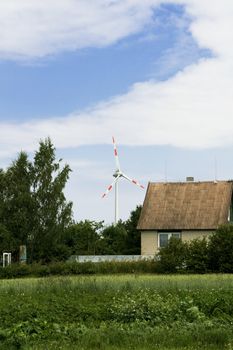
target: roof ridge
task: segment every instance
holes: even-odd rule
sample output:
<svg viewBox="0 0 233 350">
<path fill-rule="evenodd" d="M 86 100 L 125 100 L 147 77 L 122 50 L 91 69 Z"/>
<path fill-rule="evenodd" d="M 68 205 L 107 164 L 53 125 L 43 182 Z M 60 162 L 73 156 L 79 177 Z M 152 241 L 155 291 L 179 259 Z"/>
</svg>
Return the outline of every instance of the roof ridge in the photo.
<svg viewBox="0 0 233 350">
<path fill-rule="evenodd" d="M 151 181 L 149 182 L 150 186 L 152 184 L 186 184 L 203 183 L 205 184 L 210 183 L 216 184 L 219 183 L 233 183 L 233 180 L 206 180 L 202 181 L 165 181 Z"/>
</svg>

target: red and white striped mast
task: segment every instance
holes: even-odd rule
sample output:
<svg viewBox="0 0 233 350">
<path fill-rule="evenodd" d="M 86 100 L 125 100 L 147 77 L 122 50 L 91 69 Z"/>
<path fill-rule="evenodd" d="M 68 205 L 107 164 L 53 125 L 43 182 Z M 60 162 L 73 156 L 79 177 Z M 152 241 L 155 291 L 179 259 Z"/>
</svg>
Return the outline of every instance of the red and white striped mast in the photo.
<svg viewBox="0 0 233 350">
<path fill-rule="evenodd" d="M 118 223 L 119 219 L 119 211 L 118 192 L 118 182 L 121 177 L 125 178 L 126 179 L 132 183 L 144 189 L 144 186 L 143 186 L 136 180 L 130 178 L 121 171 L 119 160 L 117 147 L 116 144 L 115 139 L 113 136 L 112 138 L 114 149 L 114 154 L 116 165 L 116 170 L 113 175 L 113 176 L 115 179 L 112 183 L 107 189 L 106 191 L 102 196 L 103 199 L 112 189 L 115 184 L 115 222 L 114 220 L 115 225 Z"/>
</svg>

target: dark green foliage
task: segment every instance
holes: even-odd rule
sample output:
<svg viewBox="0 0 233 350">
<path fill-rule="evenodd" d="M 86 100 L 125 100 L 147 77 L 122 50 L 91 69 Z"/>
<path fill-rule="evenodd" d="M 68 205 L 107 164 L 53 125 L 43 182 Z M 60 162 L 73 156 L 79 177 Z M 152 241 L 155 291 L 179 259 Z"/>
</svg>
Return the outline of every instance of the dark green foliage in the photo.
<svg viewBox="0 0 233 350">
<path fill-rule="evenodd" d="M 101 235 L 100 248 L 101 254 L 106 255 L 121 255 L 126 253 L 126 246 L 127 232 L 122 222 L 119 222 L 116 226 L 112 225 L 106 227 L 101 230 Z"/>
<path fill-rule="evenodd" d="M 208 249 L 210 262 L 210 267 L 213 272 L 226 272 L 233 273 L 233 225 L 224 225 L 219 228 L 210 238 Z"/>
<path fill-rule="evenodd" d="M 3 224 L 0 224 L 0 251 L 3 252 L 13 252 L 16 250 L 17 244 L 16 240 L 15 239 L 11 233 L 7 229 Z"/>
<path fill-rule="evenodd" d="M 98 222 L 86 220 L 71 225 L 64 231 L 62 240 L 65 246 L 69 249 L 70 255 L 89 255 L 102 254 L 100 247 L 100 236 L 99 232 L 103 227 L 103 222 Z"/>
<path fill-rule="evenodd" d="M 170 237 L 172 238 L 169 240 L 167 247 L 161 248 L 158 254 L 158 264 L 160 272 L 165 273 L 174 273 L 178 271 L 184 271 L 185 269 L 185 264 L 187 251 L 187 247 L 186 243 L 182 242 L 181 239 L 178 239 L 174 237 Z"/>
<path fill-rule="evenodd" d="M 69 177 L 70 169 L 67 164 L 61 169 L 61 164 L 55 160 L 55 149 L 49 138 L 40 142 L 39 149 L 36 153 L 33 162 L 30 162 L 26 153 L 21 152 L 18 157 L 5 172 L 1 169 L 0 174 L 0 246 L 1 252 L 6 249 L 10 250 L 13 254 L 13 260 L 18 261 L 19 245 L 26 245 L 28 249 L 29 261 L 38 260 L 49 261 L 56 258 L 65 259 L 69 256 L 69 250 L 61 243 L 61 237 L 64 231 L 72 221 L 72 203 L 67 203 L 64 194 L 64 187 Z"/>
<path fill-rule="evenodd" d="M 102 222 L 98 222 L 86 220 L 72 224 L 64 231 L 63 238 L 63 243 L 70 249 L 70 255 L 129 255 L 136 254 L 140 255 L 140 232 L 136 230 L 137 224 L 142 206 L 138 206 L 135 210 L 131 212 L 130 218 L 125 222 L 119 221 L 117 225 L 112 225 L 104 226 Z"/>
<path fill-rule="evenodd" d="M 140 215 L 142 209 L 142 205 L 138 205 L 135 210 L 132 211 L 129 218 L 124 224 L 127 234 L 126 241 L 125 254 L 132 255 L 140 255 L 141 253 L 141 233 L 138 229 L 137 231 L 137 226 Z"/>
<path fill-rule="evenodd" d="M 206 238 L 202 238 L 204 239 L 195 239 L 189 242 L 187 246 L 185 263 L 187 271 L 191 272 L 192 273 L 205 273 L 209 272 L 209 251 L 208 242 Z"/>
<path fill-rule="evenodd" d="M 167 247 L 161 248 L 159 253 L 157 254 L 159 271 L 165 273 L 186 272 L 193 273 L 222 272 L 233 273 L 233 225 L 223 225 L 214 233 L 206 239 L 207 238 L 200 239 L 196 239 L 186 242 L 172 238 L 169 241 Z"/>
<path fill-rule="evenodd" d="M 88 262 L 80 263 L 69 261 L 71 262 L 56 262 L 44 265 L 39 263 L 35 264 L 13 264 L 4 268 L 0 266 L 0 279 L 8 278 L 8 279 L 24 277 L 26 276 L 37 277 L 56 275 L 64 275 L 107 274 L 138 273 L 157 273 L 157 265 L 155 261 L 149 261 L 141 260 L 143 261 L 121 262 L 117 262 L 113 261 L 109 262 L 100 262 L 96 263 Z"/>
<path fill-rule="evenodd" d="M 31 219 L 33 210 L 33 205 L 30 191 L 31 181 L 31 164 L 28 160 L 27 155 L 23 152 L 21 152 L 18 157 L 5 172 L 1 170 L 0 175 L 0 211 L 1 233 L 1 252 L 7 249 L 11 251 L 13 255 L 13 259 L 18 257 L 19 245 L 26 244 L 27 242 L 27 237 L 30 233 L 32 225 Z"/>
<path fill-rule="evenodd" d="M 7 224 L 8 228 L 17 239 L 19 240 L 20 244 L 26 244 L 27 240 L 27 235 L 31 228 L 31 223 L 30 216 L 32 216 L 33 208 L 33 204 L 31 196 L 32 170 L 32 164 L 28 161 L 28 157 L 26 153 L 21 152 L 18 157 L 7 170 L 5 175 L 6 179 L 6 199 L 7 203 L 4 214 Z"/>
<path fill-rule="evenodd" d="M 1 170 L 0 168 L 0 217 L 1 223 L 3 223 L 4 217 L 5 204 L 6 198 L 6 178 L 5 173 L 2 168 Z"/>
<path fill-rule="evenodd" d="M 64 231 L 72 221 L 72 203 L 67 203 L 64 194 L 64 188 L 69 177 L 70 169 L 68 165 L 66 165 L 61 169 L 60 161 L 56 162 L 55 155 L 55 149 L 49 138 L 40 142 L 39 149 L 35 154 L 32 173 L 32 194 L 35 205 L 35 214 L 34 219 L 35 221 L 31 238 L 31 260 L 36 260 L 51 261 L 56 255 L 57 246 L 61 241 L 62 235 Z"/>
</svg>

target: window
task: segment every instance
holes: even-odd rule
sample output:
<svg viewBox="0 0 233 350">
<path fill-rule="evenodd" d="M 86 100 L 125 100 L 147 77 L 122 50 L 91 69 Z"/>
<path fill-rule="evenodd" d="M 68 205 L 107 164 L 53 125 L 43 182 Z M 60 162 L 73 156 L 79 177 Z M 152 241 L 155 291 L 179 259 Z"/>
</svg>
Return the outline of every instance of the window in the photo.
<svg viewBox="0 0 233 350">
<path fill-rule="evenodd" d="M 164 233 L 159 233 L 158 236 L 158 247 L 160 248 L 165 247 L 168 243 L 169 239 L 172 237 L 179 239 L 180 237 L 180 232 L 162 232 Z"/>
</svg>

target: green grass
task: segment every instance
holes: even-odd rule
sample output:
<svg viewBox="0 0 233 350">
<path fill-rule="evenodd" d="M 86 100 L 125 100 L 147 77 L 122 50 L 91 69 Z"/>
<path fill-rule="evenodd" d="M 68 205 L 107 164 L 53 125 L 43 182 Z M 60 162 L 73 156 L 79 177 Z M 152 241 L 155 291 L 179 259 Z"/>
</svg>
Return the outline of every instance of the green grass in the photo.
<svg viewBox="0 0 233 350">
<path fill-rule="evenodd" d="M 97 349 L 108 350 L 123 349 L 148 350 L 153 349 L 164 350 L 181 349 L 185 350 L 204 349 L 213 350 L 226 349 L 233 350 L 233 275 L 189 275 L 163 276 L 130 274 L 132 275 L 114 275 L 34 278 L 7 280 L 0 280 L 0 349 L 7 349 Z"/>
</svg>

